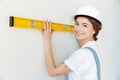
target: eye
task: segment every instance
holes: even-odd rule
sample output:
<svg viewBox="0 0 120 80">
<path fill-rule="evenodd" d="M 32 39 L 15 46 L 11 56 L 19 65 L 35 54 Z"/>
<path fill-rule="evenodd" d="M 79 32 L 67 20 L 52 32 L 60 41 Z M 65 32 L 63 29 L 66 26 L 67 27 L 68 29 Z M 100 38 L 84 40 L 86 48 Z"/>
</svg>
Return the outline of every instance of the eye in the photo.
<svg viewBox="0 0 120 80">
<path fill-rule="evenodd" d="M 82 23 L 83 27 L 88 27 L 88 24 L 86 23 Z"/>
<path fill-rule="evenodd" d="M 88 25 L 83 25 L 84 27 L 88 27 Z"/>
<path fill-rule="evenodd" d="M 77 22 L 74 24 L 78 26 L 79 25 Z"/>
</svg>

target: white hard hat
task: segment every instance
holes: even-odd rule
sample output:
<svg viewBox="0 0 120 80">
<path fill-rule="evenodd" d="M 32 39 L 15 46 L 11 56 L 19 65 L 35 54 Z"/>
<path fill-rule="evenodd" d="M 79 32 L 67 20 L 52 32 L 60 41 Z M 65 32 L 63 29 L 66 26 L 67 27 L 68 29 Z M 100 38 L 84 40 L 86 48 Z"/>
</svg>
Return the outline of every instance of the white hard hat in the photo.
<svg viewBox="0 0 120 80">
<path fill-rule="evenodd" d="M 102 24 L 101 16 L 99 11 L 97 7 L 91 6 L 84 6 L 80 8 L 74 16 L 74 17 L 79 15 L 80 17 L 80 15 L 84 16 L 88 16 L 93 18 L 100 22 Z"/>
</svg>

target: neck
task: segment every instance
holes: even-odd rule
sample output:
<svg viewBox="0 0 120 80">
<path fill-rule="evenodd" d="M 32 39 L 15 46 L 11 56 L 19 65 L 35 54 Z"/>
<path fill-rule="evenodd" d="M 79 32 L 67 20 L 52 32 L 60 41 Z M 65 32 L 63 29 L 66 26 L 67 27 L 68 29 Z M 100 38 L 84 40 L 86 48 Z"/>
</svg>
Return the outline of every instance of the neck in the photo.
<svg viewBox="0 0 120 80">
<path fill-rule="evenodd" d="M 91 40 L 79 40 L 79 43 L 80 47 L 84 46 L 85 44 L 91 41 L 94 41 L 94 39 L 89 39 Z"/>
</svg>

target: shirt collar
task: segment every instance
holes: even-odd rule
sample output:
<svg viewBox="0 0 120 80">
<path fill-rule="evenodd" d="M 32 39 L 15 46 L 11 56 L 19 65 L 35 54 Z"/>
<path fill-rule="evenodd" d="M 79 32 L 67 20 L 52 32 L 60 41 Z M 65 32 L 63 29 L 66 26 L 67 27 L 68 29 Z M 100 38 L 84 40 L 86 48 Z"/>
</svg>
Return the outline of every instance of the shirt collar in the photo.
<svg viewBox="0 0 120 80">
<path fill-rule="evenodd" d="M 80 48 L 89 47 L 94 47 L 91 45 L 96 44 L 96 41 L 90 41 L 88 42 Z"/>
</svg>

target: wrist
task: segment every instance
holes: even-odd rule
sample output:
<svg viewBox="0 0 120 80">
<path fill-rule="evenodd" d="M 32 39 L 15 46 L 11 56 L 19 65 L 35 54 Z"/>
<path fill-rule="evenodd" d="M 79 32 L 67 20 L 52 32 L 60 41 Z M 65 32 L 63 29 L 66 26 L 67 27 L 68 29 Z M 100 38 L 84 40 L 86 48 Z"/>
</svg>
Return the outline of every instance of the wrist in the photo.
<svg viewBox="0 0 120 80">
<path fill-rule="evenodd" d="M 51 40 L 44 40 L 44 45 L 46 46 L 51 45 Z"/>
</svg>

